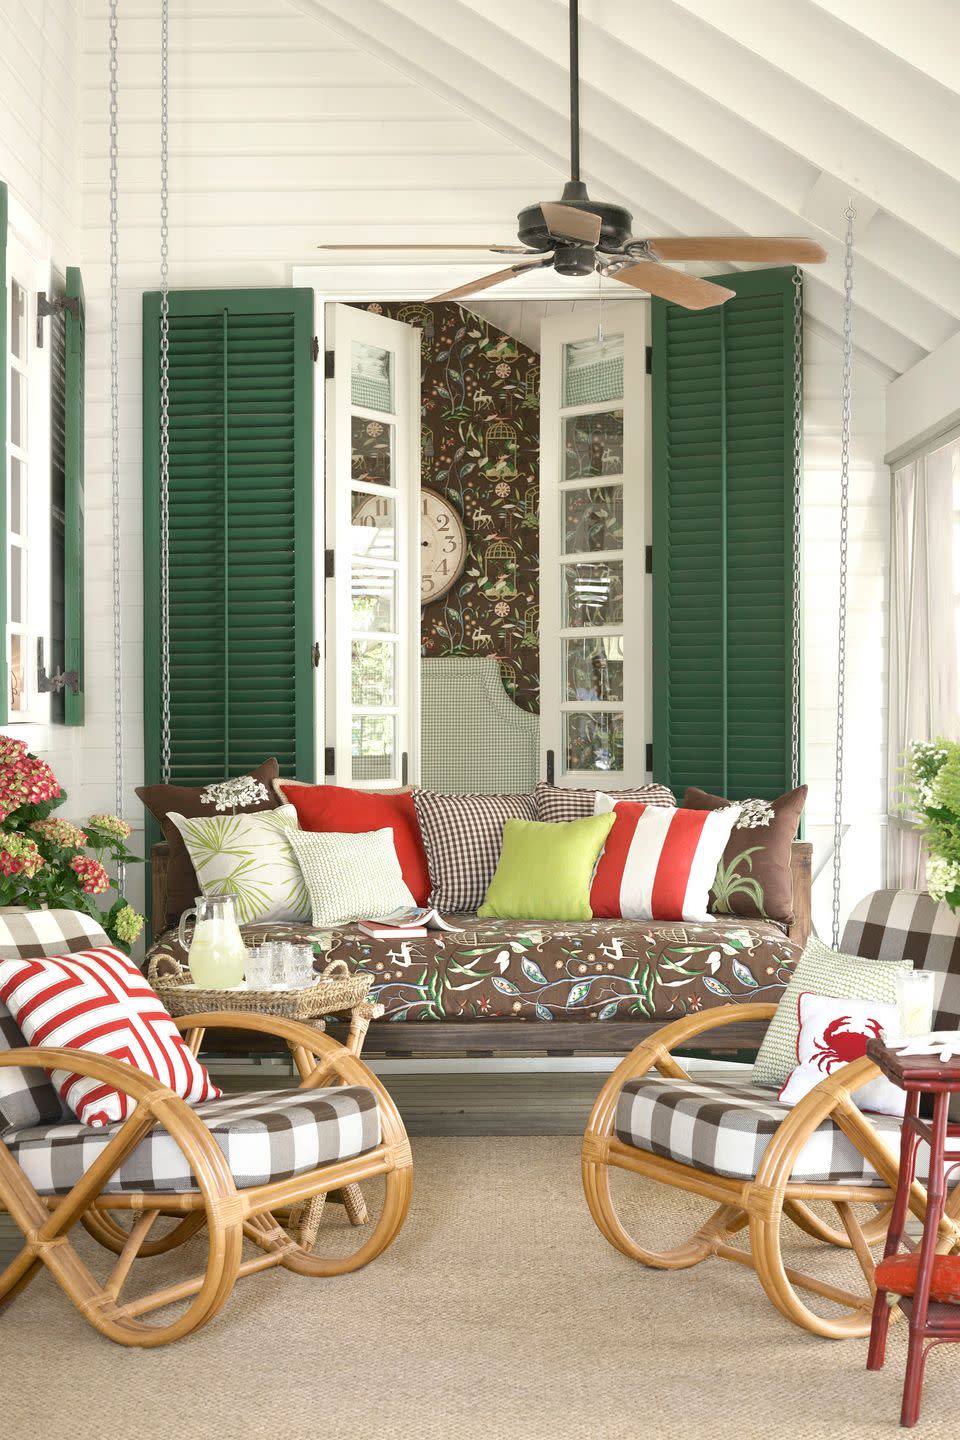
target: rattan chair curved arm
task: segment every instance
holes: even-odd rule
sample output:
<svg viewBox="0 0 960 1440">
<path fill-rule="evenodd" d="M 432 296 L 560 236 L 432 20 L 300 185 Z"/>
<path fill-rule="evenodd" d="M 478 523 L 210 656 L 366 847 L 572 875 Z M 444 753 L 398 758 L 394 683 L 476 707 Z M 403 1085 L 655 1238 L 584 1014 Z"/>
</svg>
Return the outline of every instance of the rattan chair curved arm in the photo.
<svg viewBox="0 0 960 1440">
<path fill-rule="evenodd" d="M 333 1077 L 343 1084 L 363 1086 L 375 1094 L 380 1114 L 381 1142 L 372 1155 L 359 1157 L 356 1166 L 385 1175 L 386 1193 L 381 1213 L 365 1243 L 348 1258 L 331 1259 L 300 1246 L 284 1244 L 282 1264 L 297 1273 L 312 1276 L 330 1276 L 358 1269 L 380 1254 L 394 1239 L 405 1219 L 412 1196 L 412 1157 L 405 1127 L 396 1106 L 386 1087 L 359 1057 L 322 1031 L 288 1018 L 243 1011 L 217 1011 L 177 1017 L 174 1022 L 182 1032 L 194 1032 L 202 1038 L 208 1029 L 237 1029 L 272 1035 L 284 1041 L 292 1052 L 301 1078 L 300 1089 L 314 1089 L 329 1084 Z M 350 1174 L 345 1177 L 348 1182 L 358 1178 Z M 310 1066 L 311 1055 L 319 1063 Z M 323 1189 L 338 1188 L 332 1184 Z"/>
<path fill-rule="evenodd" d="M 0 1304 L 14 1297 L 45 1263 L 66 1292 L 101 1333 L 122 1344 L 151 1348 L 192 1332 L 218 1312 L 232 1290 L 241 1264 L 243 1217 L 237 1189 L 223 1153 L 191 1107 L 164 1084 L 125 1063 L 83 1051 L 53 1047 L 22 1047 L 0 1053 L 0 1065 L 65 1070 L 108 1083 L 135 1101 L 135 1108 L 69 1193 L 45 1204 L 4 1145 L 0 1143 L 0 1201 L 24 1235 L 25 1247 L 0 1276 Z M 66 1237 L 73 1224 L 111 1199 L 102 1189 L 127 1156 L 159 1124 L 180 1148 L 194 1176 L 208 1233 L 207 1265 L 188 1307 L 176 1320 L 163 1325 L 147 1325 L 117 1302 L 119 1294 L 96 1280 Z M 139 1254 L 146 1229 L 133 1254 Z"/>
</svg>

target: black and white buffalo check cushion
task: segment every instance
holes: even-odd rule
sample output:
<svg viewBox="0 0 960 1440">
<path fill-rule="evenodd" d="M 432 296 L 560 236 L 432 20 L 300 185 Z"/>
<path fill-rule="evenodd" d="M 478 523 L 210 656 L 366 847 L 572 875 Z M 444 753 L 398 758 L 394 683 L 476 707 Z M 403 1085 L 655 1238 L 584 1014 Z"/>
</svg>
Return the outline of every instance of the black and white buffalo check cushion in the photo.
<svg viewBox="0 0 960 1440">
<path fill-rule="evenodd" d="M 110 944 L 109 939 L 98 923 L 89 916 L 70 910 L 50 910 L 0 913 L 0 959 L 25 958 L 29 959 L 67 954 Z M 58 1120 L 62 1114 L 61 1102 L 45 1071 L 0 1065 L 0 1136 L 12 1128 Z M 0 1001 L 0 1051 L 22 1048 L 26 1042 L 6 1006 Z"/>
<path fill-rule="evenodd" d="M 779 1104 L 769 1089 L 745 1083 L 713 1079 L 683 1080 L 648 1075 L 626 1082 L 618 1099 L 615 1123 L 616 1136 L 625 1144 L 706 1172 L 734 1179 L 754 1179 L 765 1149 L 791 1109 Z M 848 1182 L 879 1186 L 884 1184 L 872 1166 L 848 1138 L 828 1118 L 812 1134 L 793 1165 L 792 1181 L 809 1183 Z M 888 1144 L 895 1158 L 899 1155 L 900 1123 L 897 1117 L 870 1115 L 871 1126 Z M 925 1146 L 918 1156 L 918 1175 L 924 1177 Z"/>
<path fill-rule="evenodd" d="M 193 1108 L 219 1146 L 240 1189 L 284 1179 L 370 1151 L 380 1142 L 380 1117 L 374 1093 L 361 1085 L 325 1089 L 255 1092 L 204 1102 Z M 95 1131 L 77 1122 L 21 1128 L 4 1137 L 11 1154 L 37 1192 L 46 1195 L 68 1193 L 117 1133 L 119 1123 Z M 103 1188 L 104 1192 L 181 1192 L 197 1190 L 196 1180 L 180 1148 L 163 1127 L 156 1127 L 134 1149 Z"/>
<path fill-rule="evenodd" d="M 537 817 L 536 797 L 532 794 L 497 795 L 479 794 L 450 795 L 417 789 L 413 796 L 428 863 L 431 886 L 430 904 L 440 909 L 460 913 L 471 913 L 479 910 L 496 869 L 501 850 L 505 822 L 512 818 L 535 821 Z"/>
<path fill-rule="evenodd" d="M 842 949 L 864 957 L 889 961 L 912 960 L 915 968 L 932 971 L 936 975 L 934 1028 L 948 1030 L 960 1028 L 960 915 L 954 914 L 945 903 L 935 901 L 928 893 L 915 890 L 884 889 L 871 893 L 853 909 L 844 931 Z"/>
<path fill-rule="evenodd" d="M 538 821 L 549 823 L 566 822 L 594 815 L 597 790 L 559 787 L 540 781 L 535 788 Z M 627 801 L 667 808 L 676 808 L 676 799 L 671 789 L 656 783 L 618 791 L 604 791 L 616 801 Z"/>
</svg>

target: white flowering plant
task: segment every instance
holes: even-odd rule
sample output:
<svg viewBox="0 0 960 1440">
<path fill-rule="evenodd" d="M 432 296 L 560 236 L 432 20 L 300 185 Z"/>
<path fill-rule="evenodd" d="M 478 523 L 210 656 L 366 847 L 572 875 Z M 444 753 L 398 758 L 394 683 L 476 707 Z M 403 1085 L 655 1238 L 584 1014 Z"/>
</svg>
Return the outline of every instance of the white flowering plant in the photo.
<svg viewBox="0 0 960 1440">
<path fill-rule="evenodd" d="M 904 783 L 905 808 L 917 821 L 927 847 L 927 888 L 933 899 L 946 902 L 953 911 L 960 910 L 960 743 L 939 738 L 929 742 L 913 742 L 904 755 Z"/>
</svg>

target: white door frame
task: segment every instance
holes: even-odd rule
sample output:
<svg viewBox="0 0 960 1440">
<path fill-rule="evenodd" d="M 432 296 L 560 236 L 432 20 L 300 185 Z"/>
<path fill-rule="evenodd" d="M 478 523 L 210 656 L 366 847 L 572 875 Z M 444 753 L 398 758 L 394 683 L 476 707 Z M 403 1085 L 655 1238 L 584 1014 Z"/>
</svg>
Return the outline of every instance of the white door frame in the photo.
<svg viewBox="0 0 960 1440">
<path fill-rule="evenodd" d="M 325 510 L 327 459 L 327 403 L 323 361 L 327 349 L 326 304 L 367 303 L 374 301 L 428 301 L 474 276 L 500 267 L 482 255 L 455 259 L 426 258 L 412 262 L 388 261 L 373 256 L 367 261 L 326 258 L 313 264 L 291 265 L 290 284 L 314 290 L 319 359 L 316 369 L 315 398 L 315 477 L 324 480 L 323 495 L 315 506 L 315 558 L 323 555 L 326 543 Z M 557 277 L 553 271 L 547 270 L 509 281 L 495 290 L 497 300 L 595 300 L 599 295 L 597 277 Z M 315 708 L 315 756 L 318 781 L 324 778 L 327 728 L 325 699 L 318 693 Z M 324 566 L 314 563 L 314 601 L 319 635 L 326 644 Z M 603 287 L 604 302 L 649 304 L 649 297 L 624 286 L 625 295 L 618 294 L 620 287 L 611 282 Z M 651 716 L 645 715 L 645 730 L 650 734 Z M 319 685 L 326 666 L 322 664 L 316 677 Z M 483 292 L 486 298 L 492 298 L 492 292 Z"/>
</svg>

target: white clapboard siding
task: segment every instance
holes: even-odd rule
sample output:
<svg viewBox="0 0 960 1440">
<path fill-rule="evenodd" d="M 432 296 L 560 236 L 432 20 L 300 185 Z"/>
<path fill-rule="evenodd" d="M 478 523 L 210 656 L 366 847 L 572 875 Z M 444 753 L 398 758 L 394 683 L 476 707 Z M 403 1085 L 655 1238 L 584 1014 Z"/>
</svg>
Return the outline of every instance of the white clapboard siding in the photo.
<svg viewBox="0 0 960 1440">
<path fill-rule="evenodd" d="M 855 366 L 849 524 L 850 576 L 848 601 L 844 817 L 851 827 L 844 844 L 841 913 L 844 917 L 857 899 L 882 881 L 885 824 L 887 585 L 889 546 L 889 472 L 884 463 L 884 381 L 866 364 Z M 831 852 L 834 796 L 834 743 L 836 716 L 839 526 L 840 350 L 808 329 L 805 338 L 804 632 L 804 726 L 806 775 L 810 786 L 806 836 L 814 843 L 814 871 Z M 829 866 L 814 886 L 814 919 L 821 934 L 829 937 L 832 879 Z"/>
</svg>

